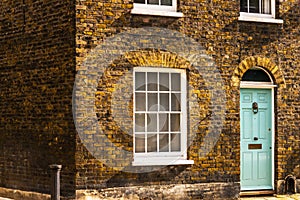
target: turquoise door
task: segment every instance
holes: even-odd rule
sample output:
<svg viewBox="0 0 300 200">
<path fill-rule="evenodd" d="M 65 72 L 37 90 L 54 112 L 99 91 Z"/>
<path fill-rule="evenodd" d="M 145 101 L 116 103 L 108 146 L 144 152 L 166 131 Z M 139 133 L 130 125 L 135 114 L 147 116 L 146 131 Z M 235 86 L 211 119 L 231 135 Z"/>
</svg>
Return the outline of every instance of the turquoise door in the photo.
<svg viewBox="0 0 300 200">
<path fill-rule="evenodd" d="M 240 144 L 241 154 L 241 190 L 257 190 L 272 189 L 272 117 L 272 89 L 241 89 L 240 94 L 240 102 L 241 138 Z"/>
</svg>

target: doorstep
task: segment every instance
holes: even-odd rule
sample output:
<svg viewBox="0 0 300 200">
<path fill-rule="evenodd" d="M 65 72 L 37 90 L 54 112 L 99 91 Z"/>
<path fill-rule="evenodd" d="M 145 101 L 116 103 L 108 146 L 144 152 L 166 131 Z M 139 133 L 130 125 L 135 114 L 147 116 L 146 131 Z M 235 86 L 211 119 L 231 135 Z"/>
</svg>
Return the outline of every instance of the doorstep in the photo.
<svg viewBox="0 0 300 200">
<path fill-rule="evenodd" d="M 246 196 L 256 196 L 267 195 L 271 195 L 275 194 L 275 191 L 273 190 L 260 190 L 256 191 L 244 191 L 240 192 L 240 195 L 241 197 Z"/>
</svg>

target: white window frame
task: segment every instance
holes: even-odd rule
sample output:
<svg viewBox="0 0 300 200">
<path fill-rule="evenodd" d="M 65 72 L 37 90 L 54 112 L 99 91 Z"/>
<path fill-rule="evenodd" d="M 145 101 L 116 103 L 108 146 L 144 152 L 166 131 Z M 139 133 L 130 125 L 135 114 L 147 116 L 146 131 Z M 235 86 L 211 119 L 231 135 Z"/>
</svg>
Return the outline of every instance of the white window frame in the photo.
<svg viewBox="0 0 300 200">
<path fill-rule="evenodd" d="M 242 21 L 249 21 L 258 22 L 275 23 L 283 23 L 283 20 L 279 19 L 275 19 L 275 0 L 271 0 L 271 14 L 264 14 L 256 13 L 240 12 L 239 20 Z M 264 0 L 259 0 L 262 1 Z"/>
<path fill-rule="evenodd" d="M 192 160 L 187 160 L 187 112 L 186 97 L 187 93 L 186 84 L 187 84 L 186 79 L 186 71 L 182 69 L 165 68 L 143 67 L 135 67 L 133 74 L 133 96 L 134 100 L 133 101 L 134 106 L 133 113 L 133 144 L 134 160 L 132 164 L 134 166 L 140 166 L 163 165 L 175 165 L 188 164 L 192 164 L 195 162 Z M 139 113 L 136 111 L 135 98 L 136 100 L 135 93 L 136 95 L 135 86 L 135 72 L 150 72 L 181 73 L 181 108 L 180 115 L 181 113 L 180 120 L 180 133 L 181 151 L 175 152 L 159 152 L 137 153 L 135 151 L 135 113 Z M 158 130 L 157 132 L 158 136 L 159 134 Z M 147 145 L 145 142 L 145 146 Z M 147 107 L 147 101 L 146 104 Z"/>
<path fill-rule="evenodd" d="M 133 4 L 134 8 L 132 9 L 131 14 L 151 15 L 163 16 L 174 17 L 183 17 L 183 15 L 181 12 L 177 12 L 177 0 L 172 0 L 172 6 L 160 5 L 153 5 L 147 4 L 135 3 Z"/>
</svg>

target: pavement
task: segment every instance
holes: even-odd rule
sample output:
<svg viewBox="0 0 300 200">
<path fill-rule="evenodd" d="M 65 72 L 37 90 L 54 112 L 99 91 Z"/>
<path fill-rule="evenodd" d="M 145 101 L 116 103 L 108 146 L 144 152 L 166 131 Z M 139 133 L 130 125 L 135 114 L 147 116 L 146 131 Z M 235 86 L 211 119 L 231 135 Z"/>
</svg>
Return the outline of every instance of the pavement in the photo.
<svg viewBox="0 0 300 200">
<path fill-rule="evenodd" d="M 279 195 L 269 196 L 265 196 L 249 197 L 242 197 L 241 200 L 300 200 L 300 194 L 294 194 L 292 195 Z"/>
<path fill-rule="evenodd" d="M 282 195 L 266 196 L 250 197 L 243 197 L 239 199 L 243 200 L 300 200 L 300 194 L 294 194 L 292 195 Z M 14 200 L 9 198 L 8 198 L 0 197 L 0 200 Z"/>
</svg>

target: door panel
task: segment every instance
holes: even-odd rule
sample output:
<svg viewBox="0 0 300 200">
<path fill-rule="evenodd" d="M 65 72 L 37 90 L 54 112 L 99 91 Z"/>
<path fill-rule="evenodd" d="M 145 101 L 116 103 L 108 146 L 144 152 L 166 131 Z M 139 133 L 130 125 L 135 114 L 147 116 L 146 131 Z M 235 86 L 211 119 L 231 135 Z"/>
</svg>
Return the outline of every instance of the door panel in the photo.
<svg viewBox="0 0 300 200">
<path fill-rule="evenodd" d="M 251 153 L 243 153 L 242 160 L 243 158 L 242 163 L 243 161 L 244 165 L 242 165 L 242 171 L 247 172 L 248 173 L 243 173 L 242 175 L 243 179 L 242 177 L 243 180 L 247 180 L 247 181 L 252 179 L 253 175 L 253 168 L 248 166 L 251 165 L 252 165 L 253 161 L 253 154 Z"/>
<path fill-rule="evenodd" d="M 265 166 L 269 166 L 268 153 L 269 152 L 258 152 L 258 179 L 268 179 L 267 175 L 268 175 L 269 168 Z"/>
<path fill-rule="evenodd" d="M 259 114 L 258 112 L 259 116 L 258 124 L 259 130 L 259 138 L 262 139 L 267 139 L 267 135 L 266 130 L 268 130 L 269 127 L 265 127 L 269 124 L 266 121 L 268 118 L 267 114 L 268 116 L 267 110 L 263 109 L 265 110 L 260 109 Z"/>
<path fill-rule="evenodd" d="M 244 122 L 245 121 L 249 123 L 245 123 L 243 127 L 243 133 L 242 135 L 244 139 L 250 139 L 250 138 L 252 135 L 253 130 L 252 129 L 253 125 L 252 124 L 252 116 L 251 111 L 246 111 L 248 110 L 244 111 L 243 112 L 242 118 Z"/>
<path fill-rule="evenodd" d="M 241 143 L 240 141 L 241 149 L 241 190 L 249 190 L 272 189 L 272 102 L 271 89 L 241 89 L 240 97 L 241 97 L 240 105 L 241 105 L 240 111 L 241 127 Z M 257 113 L 252 110 L 252 105 L 255 101 L 258 105 Z"/>
</svg>

